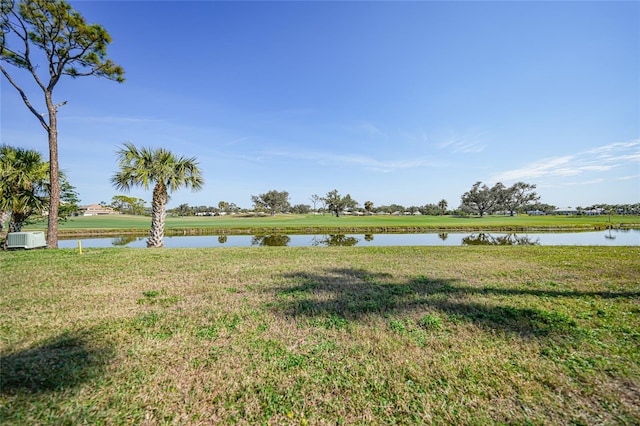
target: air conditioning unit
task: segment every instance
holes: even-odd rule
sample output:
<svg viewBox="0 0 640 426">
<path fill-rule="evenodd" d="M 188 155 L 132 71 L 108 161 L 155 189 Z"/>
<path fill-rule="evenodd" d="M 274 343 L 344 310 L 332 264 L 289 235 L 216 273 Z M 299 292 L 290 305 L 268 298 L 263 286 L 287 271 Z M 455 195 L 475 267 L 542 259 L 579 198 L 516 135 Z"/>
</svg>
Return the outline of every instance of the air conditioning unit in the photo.
<svg viewBox="0 0 640 426">
<path fill-rule="evenodd" d="M 7 237 L 7 248 L 10 249 L 31 249 L 45 247 L 47 246 L 44 232 L 40 231 L 34 231 L 32 232 L 17 232 L 9 233 Z"/>
</svg>

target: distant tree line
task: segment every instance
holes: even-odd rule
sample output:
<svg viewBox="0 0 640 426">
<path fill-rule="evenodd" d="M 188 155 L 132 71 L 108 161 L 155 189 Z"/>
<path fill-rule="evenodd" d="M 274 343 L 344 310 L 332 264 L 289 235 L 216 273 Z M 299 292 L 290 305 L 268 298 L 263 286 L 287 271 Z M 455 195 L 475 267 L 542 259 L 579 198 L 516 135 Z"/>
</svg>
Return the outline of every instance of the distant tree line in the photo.
<svg viewBox="0 0 640 426">
<path fill-rule="evenodd" d="M 601 210 L 607 213 L 625 215 L 640 215 L 640 203 L 636 203 L 634 204 L 597 204 L 585 207 L 578 206 L 576 209 L 579 213 L 596 210 Z"/>
<path fill-rule="evenodd" d="M 183 204 L 167 212 L 179 216 L 198 215 L 212 215 L 242 213 L 260 213 L 274 215 L 281 213 L 306 214 L 310 213 L 340 215 L 346 214 L 369 215 L 379 214 L 398 215 L 433 215 L 458 214 L 478 214 L 482 216 L 494 212 L 498 209 L 505 209 L 512 215 L 522 210 L 526 206 L 533 206 L 553 210 L 553 206 L 545 207 L 531 203 L 539 198 L 533 191 L 536 185 L 531 185 L 520 182 L 508 188 L 501 184 L 489 188 L 478 181 L 471 190 L 462 196 L 462 204 L 458 209 L 451 211 L 448 203 L 444 198 L 438 202 L 417 206 L 405 206 L 397 204 L 374 206 L 373 202 L 368 200 L 361 205 L 348 194 L 342 195 L 335 189 L 322 196 L 314 194 L 309 198 L 313 205 L 305 204 L 291 205 L 288 192 L 273 190 L 260 194 L 251 196 L 252 209 L 240 208 L 231 203 L 220 201 L 217 206 L 191 206 Z"/>
<path fill-rule="evenodd" d="M 107 205 L 106 203 L 101 203 L 101 205 L 107 206 L 112 208 L 113 210 L 122 214 L 139 215 L 145 214 L 146 210 L 146 203 L 144 199 L 122 195 L 117 195 L 112 197 L 111 203 Z"/>
<path fill-rule="evenodd" d="M 180 216 L 198 215 L 243 214 L 259 213 L 272 215 L 284 213 L 289 214 L 331 214 L 337 216 L 345 214 L 370 215 L 429 215 L 433 216 L 444 215 L 477 215 L 482 216 L 500 213 L 512 216 L 519 213 L 536 212 L 540 214 L 553 214 L 558 207 L 540 202 L 540 197 L 535 191 L 536 185 L 523 182 L 518 182 L 508 187 L 499 182 L 492 187 L 477 181 L 470 189 L 461 196 L 461 203 L 456 209 L 450 209 L 447 200 L 443 199 L 436 203 L 406 206 L 397 204 L 375 206 L 372 201 L 367 200 L 361 205 L 348 194 L 343 196 L 335 189 L 322 196 L 314 194 L 309 198 L 312 204 L 290 204 L 288 191 L 271 190 L 265 193 L 251 196 L 252 208 L 241 208 L 232 203 L 220 201 L 217 206 L 191 206 L 184 204 L 169 210 L 168 213 Z M 617 205 L 599 204 L 583 208 L 577 207 L 578 214 L 598 209 L 616 214 L 640 214 L 640 203 Z"/>
</svg>

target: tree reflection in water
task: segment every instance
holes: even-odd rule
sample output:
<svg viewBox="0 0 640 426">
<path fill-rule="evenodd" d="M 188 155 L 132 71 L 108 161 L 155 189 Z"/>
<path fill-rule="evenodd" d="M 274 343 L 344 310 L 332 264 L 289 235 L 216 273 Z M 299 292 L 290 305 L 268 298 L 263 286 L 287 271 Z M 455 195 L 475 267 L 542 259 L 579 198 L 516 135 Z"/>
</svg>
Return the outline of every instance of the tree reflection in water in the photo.
<svg viewBox="0 0 640 426">
<path fill-rule="evenodd" d="M 334 235 L 314 236 L 312 243 L 313 246 L 325 245 L 328 246 L 355 246 L 360 240 L 352 236 L 347 236 L 343 234 L 336 234 Z"/>
<path fill-rule="evenodd" d="M 286 235 L 279 235 L 257 235 L 252 237 L 251 246 L 287 246 L 292 238 Z"/>
<path fill-rule="evenodd" d="M 465 245 L 540 245 L 539 239 L 533 240 L 528 236 L 519 236 L 515 234 L 508 234 L 495 237 L 488 233 L 481 233 L 477 234 L 472 234 L 462 239 L 462 244 Z"/>
<path fill-rule="evenodd" d="M 453 232 L 402 234 L 398 233 L 362 234 L 312 234 L 297 235 L 293 234 L 241 235 L 184 235 L 167 237 L 166 242 L 167 248 L 231 246 L 235 247 L 256 246 L 353 246 L 357 245 L 370 246 L 391 246 L 486 245 L 579 245 L 640 246 L 640 229 L 613 229 L 589 232 L 550 232 L 527 234 L 509 234 L 496 230 L 494 234 L 489 232 L 477 231 L 471 234 Z M 140 235 L 115 235 L 81 239 L 83 248 L 123 247 L 144 247 L 146 238 Z M 76 239 L 60 239 L 60 248 L 76 248 Z"/>
<path fill-rule="evenodd" d="M 125 246 L 130 243 L 137 240 L 139 238 L 143 238 L 132 235 L 124 235 L 126 236 L 122 236 L 115 238 L 112 239 L 112 245 L 115 246 Z"/>
</svg>

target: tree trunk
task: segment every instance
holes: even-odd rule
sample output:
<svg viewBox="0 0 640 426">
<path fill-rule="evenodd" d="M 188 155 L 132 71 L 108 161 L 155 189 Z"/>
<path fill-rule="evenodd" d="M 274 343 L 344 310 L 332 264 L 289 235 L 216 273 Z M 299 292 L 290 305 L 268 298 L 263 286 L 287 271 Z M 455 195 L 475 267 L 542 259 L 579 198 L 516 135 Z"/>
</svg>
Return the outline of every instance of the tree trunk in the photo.
<svg viewBox="0 0 640 426">
<path fill-rule="evenodd" d="M 50 190 L 47 237 L 47 248 L 58 248 L 58 216 L 60 195 L 59 174 L 58 152 L 57 139 L 57 113 L 56 108 L 53 104 L 51 97 L 51 93 L 46 93 L 45 97 L 49 116 L 49 123 L 47 131 L 48 135 L 49 153 Z"/>
<path fill-rule="evenodd" d="M 18 212 L 12 212 L 9 222 L 9 232 L 21 232 L 25 221 L 29 216 L 29 214 L 22 213 Z"/>
<path fill-rule="evenodd" d="M 152 248 L 156 248 L 163 247 L 164 228 L 165 224 L 166 210 L 166 204 L 168 200 L 167 189 L 163 182 L 158 182 L 155 186 L 153 191 L 152 208 L 152 220 L 149 238 L 147 242 L 147 247 Z"/>
<path fill-rule="evenodd" d="M 6 250 L 7 246 L 7 242 L 9 230 L 8 226 L 5 233 L 4 230 L 4 222 L 11 217 L 8 211 L 3 211 L 1 212 L 0 213 L 0 250 Z"/>
<path fill-rule="evenodd" d="M 10 212 L 8 211 L 0 211 L 0 234 L 4 229 L 4 224 L 10 217 Z"/>
</svg>

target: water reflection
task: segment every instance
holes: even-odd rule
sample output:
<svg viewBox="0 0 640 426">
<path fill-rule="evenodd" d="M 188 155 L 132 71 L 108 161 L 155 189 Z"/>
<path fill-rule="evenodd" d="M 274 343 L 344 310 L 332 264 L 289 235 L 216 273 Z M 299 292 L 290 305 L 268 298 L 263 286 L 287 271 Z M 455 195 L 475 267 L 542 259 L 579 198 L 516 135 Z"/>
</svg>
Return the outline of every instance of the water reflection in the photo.
<svg viewBox="0 0 640 426">
<path fill-rule="evenodd" d="M 359 239 L 352 236 L 347 236 L 343 234 L 333 234 L 335 235 L 315 236 L 312 241 L 312 245 L 317 246 L 323 245 L 326 246 L 352 246 L 356 245 L 359 241 Z M 369 242 L 373 240 L 373 236 L 372 235 L 368 241 L 365 235 L 365 240 Z"/>
<path fill-rule="evenodd" d="M 132 242 L 140 238 L 133 235 L 124 235 L 126 236 L 121 236 L 113 239 L 111 243 L 114 246 L 125 246 Z"/>
<path fill-rule="evenodd" d="M 248 235 L 168 236 L 164 239 L 165 247 L 170 248 L 278 246 L 300 247 L 305 246 L 435 246 L 486 245 L 532 245 L 555 246 L 580 245 L 609 246 L 640 246 L 640 229 L 628 229 L 622 230 L 610 229 L 601 231 L 564 233 L 502 233 L 476 232 L 471 234 L 451 232 L 416 234 L 398 234 L 392 233 L 370 234 L 289 235 L 277 234 L 253 236 Z M 117 237 L 81 238 L 82 248 L 128 247 L 133 248 L 146 248 L 146 237 L 140 236 L 122 235 Z M 78 239 L 74 238 L 69 240 L 60 239 L 59 248 L 76 248 Z"/>
<path fill-rule="evenodd" d="M 280 246 L 287 246 L 292 239 L 287 235 L 277 234 L 272 235 L 268 235 L 252 236 L 251 246 L 267 246 L 271 247 Z"/>
<path fill-rule="evenodd" d="M 507 235 L 494 236 L 488 233 L 480 233 L 478 234 L 472 234 L 462 239 L 462 244 L 465 245 L 540 245 L 540 241 L 538 237 L 535 241 L 527 235 L 505 234 Z"/>
<path fill-rule="evenodd" d="M 342 234 L 333 234 L 331 235 L 315 235 L 311 236 L 311 246 L 355 246 L 360 240 L 353 236 L 349 236 Z M 291 242 L 291 236 L 280 234 L 274 234 L 272 235 L 257 235 L 251 237 L 251 246 L 279 247 L 288 246 Z M 373 241 L 373 235 L 369 234 L 364 236 L 365 241 L 369 242 Z"/>
</svg>

